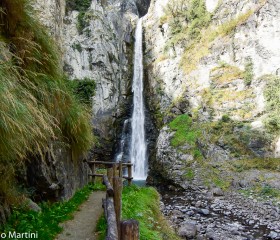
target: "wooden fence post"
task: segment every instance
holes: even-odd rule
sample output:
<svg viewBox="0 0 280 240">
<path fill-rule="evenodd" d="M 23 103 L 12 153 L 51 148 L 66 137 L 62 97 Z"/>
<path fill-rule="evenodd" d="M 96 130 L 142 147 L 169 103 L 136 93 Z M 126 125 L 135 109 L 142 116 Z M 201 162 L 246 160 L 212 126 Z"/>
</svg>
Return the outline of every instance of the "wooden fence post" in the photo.
<svg viewBox="0 0 280 240">
<path fill-rule="evenodd" d="M 130 186 L 132 182 L 132 167 L 130 163 L 127 167 L 128 167 L 128 185 Z"/>
<path fill-rule="evenodd" d="M 114 177 L 114 181 L 113 185 L 114 191 L 114 204 L 116 215 L 116 219 L 119 236 L 119 239 L 121 239 L 120 236 L 121 231 L 120 230 L 121 210 L 122 212 L 122 178 L 118 177 Z"/>
<path fill-rule="evenodd" d="M 92 169 L 92 183 L 95 184 L 95 175 L 94 177 L 96 170 L 95 162 L 94 164 L 93 162 Z"/>
<path fill-rule="evenodd" d="M 113 184 L 113 168 L 111 167 L 109 168 L 107 168 L 107 173 L 108 179 L 112 186 Z"/>
<path fill-rule="evenodd" d="M 117 163 L 113 164 L 113 177 L 114 179 L 117 175 Z"/>
<path fill-rule="evenodd" d="M 119 164 L 119 177 L 122 178 L 123 176 L 123 168 L 122 161 L 120 161 Z"/>
<path fill-rule="evenodd" d="M 132 220 L 126 220 L 121 222 L 121 240 L 139 240 L 139 222 L 136 220 Z"/>
</svg>

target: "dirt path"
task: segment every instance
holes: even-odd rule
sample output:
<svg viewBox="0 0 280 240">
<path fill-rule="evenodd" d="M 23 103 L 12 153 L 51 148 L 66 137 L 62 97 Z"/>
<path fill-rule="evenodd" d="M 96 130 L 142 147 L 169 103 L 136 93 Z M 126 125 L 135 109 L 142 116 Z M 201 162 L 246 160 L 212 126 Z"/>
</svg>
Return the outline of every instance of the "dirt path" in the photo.
<svg viewBox="0 0 280 240">
<path fill-rule="evenodd" d="M 95 230 L 97 222 L 103 211 L 102 206 L 102 200 L 105 196 L 105 192 L 97 191 L 91 194 L 89 198 L 86 202 L 82 204 L 78 211 L 74 214 L 74 218 L 71 220 L 63 223 L 60 225 L 64 228 L 63 232 L 56 237 L 56 240 L 96 240 Z"/>
</svg>

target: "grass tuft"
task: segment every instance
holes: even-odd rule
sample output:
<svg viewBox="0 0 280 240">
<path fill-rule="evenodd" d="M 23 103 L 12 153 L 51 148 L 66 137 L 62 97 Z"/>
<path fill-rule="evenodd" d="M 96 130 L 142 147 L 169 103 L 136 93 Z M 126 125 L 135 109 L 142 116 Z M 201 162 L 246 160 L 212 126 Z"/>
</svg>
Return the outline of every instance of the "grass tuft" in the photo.
<svg viewBox="0 0 280 240">
<path fill-rule="evenodd" d="M 170 124 L 169 122 L 169 128 L 170 126 L 171 130 L 176 131 L 171 141 L 171 145 L 175 147 L 181 146 L 187 143 L 193 146 L 195 145 L 196 140 L 200 134 L 199 130 L 192 128 L 192 118 L 185 114 L 182 115 L 180 115 L 174 119 Z"/>
</svg>

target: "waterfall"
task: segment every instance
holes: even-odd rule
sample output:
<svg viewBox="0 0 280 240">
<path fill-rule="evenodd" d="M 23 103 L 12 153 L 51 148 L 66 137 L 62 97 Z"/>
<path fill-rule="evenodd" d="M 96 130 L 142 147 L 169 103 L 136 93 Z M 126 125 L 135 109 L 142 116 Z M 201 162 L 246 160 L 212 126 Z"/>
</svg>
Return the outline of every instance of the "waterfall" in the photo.
<svg viewBox="0 0 280 240">
<path fill-rule="evenodd" d="M 125 160 L 123 159 L 125 154 L 125 145 L 128 140 L 127 139 L 127 135 L 126 131 L 127 129 L 127 125 L 129 121 L 127 118 L 124 122 L 122 130 L 120 145 L 120 148 L 118 153 L 115 158 L 116 163 L 117 162 Z"/>
<path fill-rule="evenodd" d="M 133 91 L 133 113 L 131 123 L 132 130 L 131 145 L 131 161 L 134 165 L 133 170 L 133 178 L 137 180 L 142 180 L 146 179 L 147 175 L 147 148 L 146 144 L 144 122 L 145 118 L 144 111 L 143 88 L 143 63 L 142 40 L 142 19 L 139 19 L 137 24 L 135 38 L 136 38 L 134 52 L 134 71 L 132 91 Z"/>
</svg>

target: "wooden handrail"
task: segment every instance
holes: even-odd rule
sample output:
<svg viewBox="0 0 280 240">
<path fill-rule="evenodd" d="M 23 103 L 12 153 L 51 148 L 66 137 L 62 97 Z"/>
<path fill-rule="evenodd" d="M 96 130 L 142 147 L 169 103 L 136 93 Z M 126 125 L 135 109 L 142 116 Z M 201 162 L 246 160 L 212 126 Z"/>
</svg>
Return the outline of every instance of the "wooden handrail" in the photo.
<svg viewBox="0 0 280 240">
<path fill-rule="evenodd" d="M 89 164 L 96 164 L 105 165 L 109 165 L 120 164 L 117 162 L 112 162 L 98 161 L 85 161 Z M 125 166 L 132 166 L 133 164 L 134 163 L 126 162 L 122 162 L 122 165 Z"/>
<path fill-rule="evenodd" d="M 107 195 L 106 199 L 103 199 L 103 205 L 104 209 L 105 217 L 107 221 L 107 233 L 106 240 L 118 240 L 118 231 L 116 217 L 114 205 L 114 201 L 112 197 L 108 197 Z"/>
<path fill-rule="evenodd" d="M 107 169 L 107 173 L 109 180 L 110 182 L 112 178 L 111 174 L 115 173 L 116 170 L 119 170 L 119 177 L 120 177 L 127 180 L 128 181 L 128 185 L 131 185 L 133 179 L 132 174 L 132 169 L 133 163 L 127 162 L 126 163 L 119 161 L 121 162 L 114 162 L 96 161 L 86 161 L 90 166 L 92 171 L 93 172 L 87 175 L 92 177 L 92 181 L 94 184 L 95 180 L 95 177 L 103 177 L 103 174 L 100 174 L 96 173 L 96 165 L 108 165 L 111 167 L 106 167 Z M 129 169 L 127 170 L 128 176 L 123 176 L 122 171 L 125 168 Z"/>
<path fill-rule="evenodd" d="M 132 178 L 131 175 L 132 174 L 131 167 L 132 165 L 128 166 L 128 177 L 124 177 L 122 173 L 123 163 L 119 162 L 120 163 L 114 163 L 112 168 L 107 168 L 107 176 L 102 174 L 103 179 L 103 183 L 106 187 L 106 198 L 102 200 L 103 204 L 104 212 L 107 223 L 107 229 L 106 240 L 139 240 L 139 224 L 136 220 L 121 221 L 122 203 L 122 191 L 123 185 L 122 178 L 128 178 L 130 183 Z M 93 174 L 92 173 L 93 177 L 102 175 L 101 174 Z M 95 170 L 95 167 L 91 168 Z M 119 169 L 119 172 L 116 170 Z M 92 165 L 95 166 L 95 164 Z"/>
<path fill-rule="evenodd" d="M 109 197 L 113 197 L 114 196 L 114 192 L 113 188 L 110 183 L 107 176 L 105 175 L 103 175 L 103 183 L 106 187 L 106 191 Z"/>
</svg>

